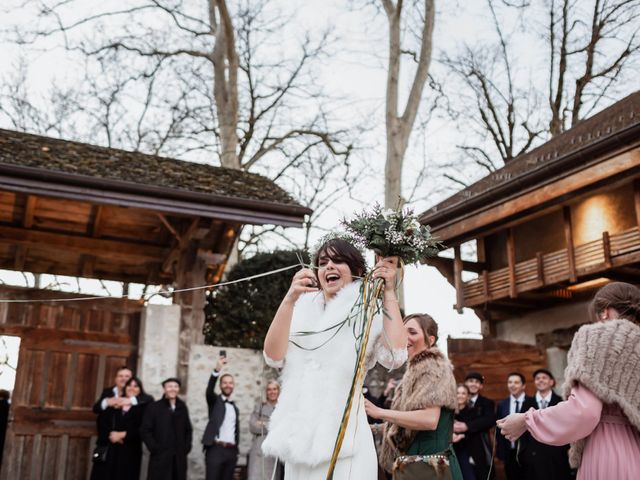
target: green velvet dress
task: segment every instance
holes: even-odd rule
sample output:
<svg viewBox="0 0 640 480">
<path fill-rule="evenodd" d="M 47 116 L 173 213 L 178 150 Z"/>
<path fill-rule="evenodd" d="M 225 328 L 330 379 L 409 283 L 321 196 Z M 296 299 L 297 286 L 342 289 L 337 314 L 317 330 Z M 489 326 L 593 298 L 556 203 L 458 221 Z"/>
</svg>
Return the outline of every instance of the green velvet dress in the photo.
<svg viewBox="0 0 640 480">
<path fill-rule="evenodd" d="M 463 480 L 462 474 L 459 466 L 457 458 L 451 446 L 451 441 L 454 418 L 454 412 L 444 407 L 441 409 L 439 421 L 436 429 L 431 431 L 422 431 L 418 432 L 414 440 L 407 450 L 406 455 L 426 455 L 439 453 L 450 447 L 450 467 L 453 480 Z"/>
</svg>

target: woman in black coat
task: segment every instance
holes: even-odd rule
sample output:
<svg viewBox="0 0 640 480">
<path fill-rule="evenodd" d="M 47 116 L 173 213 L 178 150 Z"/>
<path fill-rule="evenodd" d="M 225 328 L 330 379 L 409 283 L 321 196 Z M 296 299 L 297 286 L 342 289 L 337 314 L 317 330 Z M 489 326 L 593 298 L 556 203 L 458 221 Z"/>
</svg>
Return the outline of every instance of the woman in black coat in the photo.
<svg viewBox="0 0 640 480">
<path fill-rule="evenodd" d="M 137 405 L 120 408 L 109 407 L 99 415 L 97 420 L 98 430 L 97 445 L 107 446 L 106 462 L 95 462 L 92 469 L 91 480 L 139 480 L 142 455 L 142 442 L 139 432 L 146 403 L 138 403 Z M 145 400 L 154 400 L 145 393 L 141 381 L 133 376 L 127 383 L 124 390 L 126 396 L 130 398 L 135 397 Z"/>
<path fill-rule="evenodd" d="M 181 399 L 177 398 L 180 388 L 179 379 L 171 378 L 163 382 L 164 392 L 163 398 L 150 404 L 145 412 L 140 431 L 143 440 L 150 452 L 150 457 L 148 475 L 148 480 L 186 480 L 187 472 L 187 456 L 191 449 L 192 443 L 192 428 L 186 404 Z"/>
<path fill-rule="evenodd" d="M 476 480 L 473 468 L 470 462 L 470 456 L 468 442 L 464 434 L 453 434 L 453 442 L 454 450 L 458 459 L 464 480 Z M 466 423 L 474 417 L 469 406 L 470 392 L 467 386 L 463 384 L 458 384 L 456 394 L 458 406 L 458 412 L 454 415 L 454 419 Z"/>
</svg>

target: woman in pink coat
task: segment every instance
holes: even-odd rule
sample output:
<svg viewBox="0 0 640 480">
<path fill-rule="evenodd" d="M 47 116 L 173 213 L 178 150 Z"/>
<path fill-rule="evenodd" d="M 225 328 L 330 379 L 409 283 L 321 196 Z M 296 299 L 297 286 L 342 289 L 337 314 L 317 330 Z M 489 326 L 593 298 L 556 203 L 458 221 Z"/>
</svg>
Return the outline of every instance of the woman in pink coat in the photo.
<svg viewBox="0 0 640 480">
<path fill-rule="evenodd" d="M 497 422 L 498 426 L 509 440 L 515 441 L 527 430 L 540 442 L 552 445 L 572 444 L 570 459 L 571 466 L 578 469 L 578 480 L 614 479 L 619 480 L 635 480 L 640 478 L 640 289 L 625 283 L 611 283 L 600 289 L 593 298 L 592 309 L 599 322 L 582 326 L 574 337 L 568 356 L 564 390 L 566 400 L 553 407 L 511 415 Z"/>
</svg>

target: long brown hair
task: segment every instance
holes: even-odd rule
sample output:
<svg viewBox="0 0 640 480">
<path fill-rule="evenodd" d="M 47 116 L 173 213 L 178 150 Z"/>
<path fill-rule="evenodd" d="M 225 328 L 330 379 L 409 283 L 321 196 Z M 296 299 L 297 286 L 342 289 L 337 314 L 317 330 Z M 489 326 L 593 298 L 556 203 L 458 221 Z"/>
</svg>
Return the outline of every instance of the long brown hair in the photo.
<svg viewBox="0 0 640 480">
<path fill-rule="evenodd" d="M 405 317 L 403 321 L 404 324 L 411 320 L 415 320 L 419 325 L 423 332 L 423 334 L 427 348 L 431 347 L 428 336 L 432 336 L 435 337 L 434 346 L 438 340 L 438 326 L 434 319 L 430 315 L 423 313 L 417 313 L 415 314 L 411 314 Z"/>
<path fill-rule="evenodd" d="M 614 282 L 604 286 L 597 291 L 591 303 L 591 313 L 598 319 L 601 312 L 607 308 L 613 308 L 619 313 L 620 317 L 626 319 L 640 325 L 640 289 L 631 284 L 622 282 Z"/>
</svg>

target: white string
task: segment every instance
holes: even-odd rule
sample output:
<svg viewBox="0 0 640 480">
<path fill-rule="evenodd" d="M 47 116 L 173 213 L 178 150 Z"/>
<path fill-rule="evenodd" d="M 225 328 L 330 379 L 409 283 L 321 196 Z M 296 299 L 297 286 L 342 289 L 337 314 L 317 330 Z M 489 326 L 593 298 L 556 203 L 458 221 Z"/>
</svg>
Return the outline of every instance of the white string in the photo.
<svg viewBox="0 0 640 480">
<path fill-rule="evenodd" d="M 222 282 L 216 284 L 172 290 L 162 290 L 147 294 L 150 297 L 157 294 L 170 294 L 197 290 L 214 288 L 243 282 L 283 272 L 300 266 L 299 264 L 295 264 L 289 266 L 230 281 Z M 113 296 L 97 296 L 70 298 L 38 299 L 37 300 L 29 299 L 0 299 L 0 304 L 5 303 L 37 303 L 60 302 L 83 301 L 89 300 L 112 299 L 116 299 L 129 298 L 128 295 L 115 295 Z M 141 299 L 145 299 L 144 295 Z"/>
</svg>

